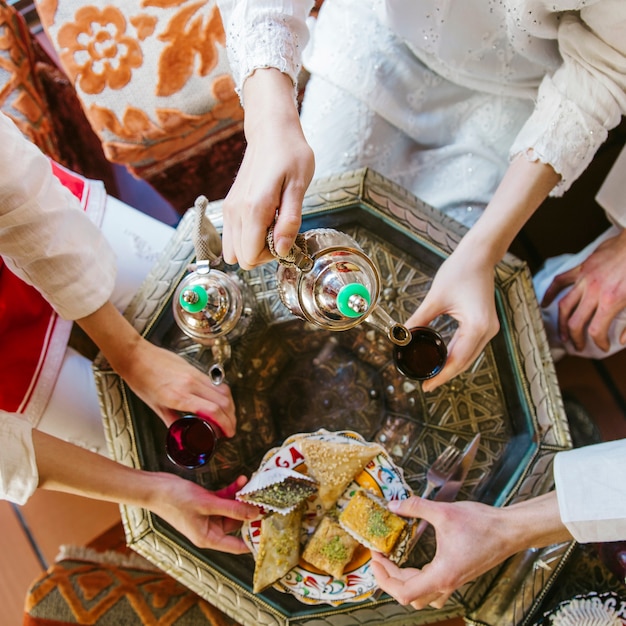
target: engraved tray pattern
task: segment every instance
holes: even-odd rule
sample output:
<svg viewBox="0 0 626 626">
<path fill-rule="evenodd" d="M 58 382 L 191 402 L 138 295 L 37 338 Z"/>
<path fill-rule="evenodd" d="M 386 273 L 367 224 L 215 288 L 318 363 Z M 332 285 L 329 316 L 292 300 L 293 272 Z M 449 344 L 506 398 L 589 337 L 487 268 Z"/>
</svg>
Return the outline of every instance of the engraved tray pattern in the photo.
<svg viewBox="0 0 626 626">
<path fill-rule="evenodd" d="M 164 427 L 99 356 L 94 367 L 111 455 L 129 466 L 178 472 L 213 489 L 237 474 L 254 470 L 264 452 L 295 432 L 350 429 L 383 444 L 404 470 L 408 482 L 419 494 L 425 482 L 425 470 L 455 433 L 463 444 L 481 431 L 481 446 L 459 498 L 474 499 L 499 505 L 522 500 L 552 489 L 551 466 L 555 452 L 571 447 L 567 423 L 528 268 L 509 254 L 496 268 L 497 305 L 502 329 L 468 371 L 429 395 L 398 373 L 392 363 L 390 342 L 365 324 L 339 334 L 313 328 L 291 315 L 278 298 L 274 262 L 237 275 L 254 297 L 255 307 L 247 333 L 233 345 L 227 372 L 238 409 L 238 435 L 223 446 L 207 472 L 187 475 L 169 464 L 163 452 Z M 536 565 L 549 549 L 521 555 L 456 592 L 443 609 L 427 609 L 417 612 L 384 596 L 378 601 L 337 607 L 304 605 L 292 597 L 272 590 L 256 596 L 251 593 L 252 557 L 238 557 L 196 548 L 153 514 L 125 505 L 122 512 L 128 545 L 243 624 L 312 625 L 341 624 L 423 624 L 461 614 L 481 624 L 523 624 L 568 555 L 567 545 L 550 549 L 550 572 Z M 404 322 L 424 296 L 437 268 L 462 236 L 464 229 L 375 172 L 365 169 L 314 182 L 303 206 L 303 229 L 325 226 L 350 233 L 380 268 L 383 287 L 380 303 L 394 319 Z M 171 314 L 171 297 L 194 254 L 191 238 L 193 215 L 186 213 L 169 245 L 127 310 L 126 316 L 149 340 L 178 352 L 203 369 L 212 361 L 211 351 L 188 340 L 176 327 Z M 411 563 L 420 567 L 433 557 L 434 537 L 429 528 L 412 555 Z M 448 341 L 456 327 L 453 319 L 440 318 L 433 323 Z M 216 228 L 221 229 L 221 202 L 209 206 L 209 215 Z"/>
</svg>

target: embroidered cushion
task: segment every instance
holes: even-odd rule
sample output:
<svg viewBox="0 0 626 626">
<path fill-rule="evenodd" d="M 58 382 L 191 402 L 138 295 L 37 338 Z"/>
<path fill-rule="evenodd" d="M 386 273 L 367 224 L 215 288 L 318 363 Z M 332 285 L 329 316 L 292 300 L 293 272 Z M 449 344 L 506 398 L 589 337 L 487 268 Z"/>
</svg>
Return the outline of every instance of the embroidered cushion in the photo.
<svg viewBox="0 0 626 626">
<path fill-rule="evenodd" d="M 35 4 L 46 32 L 59 57 L 59 62 L 73 83 L 90 123 L 101 139 L 106 156 L 110 161 L 126 165 L 130 170 L 147 179 L 170 167 L 204 151 L 214 143 L 242 131 L 243 112 L 235 92 L 226 57 L 224 28 L 214 0 L 96 0 L 86 3 L 81 0 L 37 0 Z"/>
</svg>

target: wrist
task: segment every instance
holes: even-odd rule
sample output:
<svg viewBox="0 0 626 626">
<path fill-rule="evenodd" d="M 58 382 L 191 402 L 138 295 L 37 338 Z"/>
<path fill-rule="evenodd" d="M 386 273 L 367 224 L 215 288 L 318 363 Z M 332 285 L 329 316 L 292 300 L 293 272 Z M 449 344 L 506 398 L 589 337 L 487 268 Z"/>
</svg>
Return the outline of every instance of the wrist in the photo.
<svg viewBox="0 0 626 626">
<path fill-rule="evenodd" d="M 299 123 L 299 115 L 296 102 L 294 85 L 289 76 L 274 68 L 259 68 L 245 80 L 243 91 L 245 104 L 244 131 L 248 139 L 258 131 L 274 123 Z"/>
<path fill-rule="evenodd" d="M 524 502 L 506 507 L 502 509 L 508 519 L 512 537 L 518 551 L 533 548 L 540 548 L 565 541 L 569 541 L 573 538 L 561 520 L 556 492 L 552 491 Z"/>
</svg>

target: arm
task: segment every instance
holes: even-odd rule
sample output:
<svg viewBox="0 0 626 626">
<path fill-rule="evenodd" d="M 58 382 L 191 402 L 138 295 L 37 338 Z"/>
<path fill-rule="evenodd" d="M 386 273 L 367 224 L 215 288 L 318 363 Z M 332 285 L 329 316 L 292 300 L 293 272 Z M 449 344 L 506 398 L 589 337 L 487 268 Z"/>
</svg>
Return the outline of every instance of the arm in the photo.
<svg viewBox="0 0 626 626">
<path fill-rule="evenodd" d="M 240 479 L 220 492 L 212 493 L 193 482 L 165 472 L 148 472 L 127 467 L 104 457 L 35 430 L 32 435 L 39 475 L 39 488 L 61 491 L 98 499 L 146 508 L 161 517 L 186 536 L 198 547 L 215 549 L 236 554 L 244 553 L 248 551 L 242 539 L 230 535 L 239 525 L 235 520 L 255 519 L 258 515 L 258 508 L 233 500 L 234 493 L 244 484 L 245 479 Z"/>
<path fill-rule="evenodd" d="M 459 325 L 448 347 L 448 359 L 444 368 L 436 377 L 422 383 L 424 391 L 431 391 L 467 369 L 475 360 L 488 342 L 499 330 L 494 295 L 494 269 L 523 225 L 547 196 L 559 179 L 551 166 L 529 160 L 523 156 L 519 156 L 512 163 L 484 213 L 475 225 L 462 239 L 457 247 L 439 269 L 427 295 L 417 310 L 406 322 L 407 327 L 427 325 L 439 315 L 447 314 L 456 319 Z"/>
<path fill-rule="evenodd" d="M 10 268 L 21 278 L 36 287 L 62 317 L 77 320 L 107 357 L 112 366 L 144 401 L 169 425 L 175 418 L 178 409 L 213 417 L 227 436 L 233 436 L 235 428 L 235 411 L 229 388 L 225 385 L 216 388 L 206 377 L 183 359 L 144 340 L 107 300 L 113 289 L 116 264 L 113 252 L 100 231 L 83 212 L 75 199 L 53 175 L 48 159 L 22 135 L 5 115 L 0 113 L 0 137 L 5 147 L 0 153 L 0 252 Z"/>
<path fill-rule="evenodd" d="M 422 569 L 400 568 L 378 553 L 373 554 L 373 572 L 380 587 L 404 605 L 410 604 L 417 610 L 429 605 L 440 609 L 456 589 L 483 574 L 518 552 L 530 548 L 543 547 L 559 542 L 573 539 L 560 518 L 556 493 L 552 492 L 521 503 L 500 508 L 474 502 L 441 503 L 414 497 L 407 500 L 390 503 L 389 508 L 400 515 L 425 519 L 434 526 L 437 539 L 436 553 L 431 563 Z"/>
<path fill-rule="evenodd" d="M 228 385 L 214 385 L 209 378 L 178 355 L 152 344 L 142 337 L 111 303 L 109 301 L 92 314 L 76 321 L 100 348 L 112 367 L 130 386 L 137 395 L 145 402 L 169 425 L 178 417 L 176 411 L 187 411 L 215 420 L 227 437 L 234 436 L 236 421 L 234 404 Z"/>
<path fill-rule="evenodd" d="M 224 259 L 229 263 L 237 262 L 246 270 L 272 259 L 266 244 L 267 229 L 276 221 L 274 232 L 275 249 L 280 256 L 286 256 L 292 246 L 301 224 L 301 213 L 304 194 L 313 176 L 315 158 L 302 133 L 298 112 L 293 97 L 293 85 L 289 77 L 275 69 L 258 69 L 245 81 L 244 94 L 247 105 L 244 124 L 247 146 L 243 161 L 235 181 L 223 204 L 224 219 L 223 240 Z"/>
<path fill-rule="evenodd" d="M 314 173 L 313 153 L 303 137 L 296 101 L 297 78 L 301 68 L 301 54 L 308 40 L 308 31 L 305 22 L 313 4 L 312 0 L 220 0 L 219 4 L 226 30 L 228 55 L 238 91 L 245 108 L 244 127 L 247 145 L 243 161 L 234 184 L 223 204 L 224 219 L 223 242 L 224 259 L 229 263 L 237 262 L 246 270 L 272 259 L 265 242 L 267 230 L 275 221 L 274 240 L 277 253 L 282 256 L 287 254 L 300 227 L 302 200 Z"/>
</svg>

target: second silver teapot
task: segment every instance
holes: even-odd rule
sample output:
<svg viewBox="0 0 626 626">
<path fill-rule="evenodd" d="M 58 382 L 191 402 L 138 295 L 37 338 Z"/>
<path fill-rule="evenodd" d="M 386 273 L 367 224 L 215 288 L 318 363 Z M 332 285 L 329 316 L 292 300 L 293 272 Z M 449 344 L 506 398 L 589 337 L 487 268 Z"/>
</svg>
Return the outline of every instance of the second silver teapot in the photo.
<svg viewBox="0 0 626 626">
<path fill-rule="evenodd" d="M 411 338 L 410 332 L 406 327 L 392 319 L 388 313 L 378 305 L 381 281 L 379 270 L 353 238 L 342 232 L 327 228 L 316 228 L 300 234 L 288 257 L 280 258 L 277 275 L 279 295 L 286 307 L 295 315 L 319 327 L 332 331 L 347 330 L 364 321 L 386 334 L 390 341 L 397 345 L 407 345 Z M 273 228 L 268 234 L 268 247 L 275 254 L 273 243 Z"/>
</svg>

